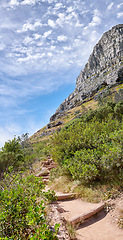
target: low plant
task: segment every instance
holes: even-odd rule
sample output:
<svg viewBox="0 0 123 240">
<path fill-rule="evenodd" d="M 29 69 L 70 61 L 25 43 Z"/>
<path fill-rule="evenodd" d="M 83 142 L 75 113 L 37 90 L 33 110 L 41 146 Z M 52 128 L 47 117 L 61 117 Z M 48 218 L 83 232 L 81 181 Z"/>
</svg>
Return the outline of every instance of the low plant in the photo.
<svg viewBox="0 0 123 240">
<path fill-rule="evenodd" d="M 69 223 L 67 223 L 66 226 L 70 239 L 71 240 L 75 240 L 76 238 L 76 231 L 74 227 L 75 226 L 73 226 Z"/>
<path fill-rule="evenodd" d="M 120 209 L 120 216 L 118 220 L 118 223 L 119 227 L 123 229 L 123 209 Z"/>
<path fill-rule="evenodd" d="M 11 239 L 24 240 L 29 239 L 34 240 L 38 239 L 53 240 L 59 239 L 57 237 L 57 232 L 58 228 L 56 224 L 54 232 L 50 229 L 50 224 L 49 226 L 47 217 L 46 208 L 46 204 L 54 199 L 55 195 L 54 192 L 49 192 L 51 191 L 45 192 L 44 189 L 44 185 L 41 179 L 37 178 L 32 175 L 25 178 L 20 177 L 20 175 L 12 176 L 12 180 L 9 185 L 9 186 L 5 183 L 8 182 L 9 176 L 6 176 L 7 181 L 3 183 L 2 188 L 0 191 L 0 199 L 1 203 L 0 210 L 0 235 L 1 239 Z"/>
</svg>

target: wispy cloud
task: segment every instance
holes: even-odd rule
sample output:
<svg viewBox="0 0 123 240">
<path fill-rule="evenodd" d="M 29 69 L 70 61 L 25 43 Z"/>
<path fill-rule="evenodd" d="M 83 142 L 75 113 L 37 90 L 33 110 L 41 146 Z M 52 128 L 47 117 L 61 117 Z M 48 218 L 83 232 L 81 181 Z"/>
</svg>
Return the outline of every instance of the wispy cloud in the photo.
<svg viewBox="0 0 123 240">
<path fill-rule="evenodd" d="M 48 19 L 48 25 L 53 28 L 57 27 L 56 26 L 56 24 L 54 20 Z"/>
<path fill-rule="evenodd" d="M 65 35 L 61 35 L 57 37 L 57 38 L 59 42 L 63 42 L 67 40 L 67 37 Z"/>
<path fill-rule="evenodd" d="M 76 81 L 73 78 L 73 71 L 78 73 L 84 66 L 94 46 L 104 32 L 112 27 L 112 26 L 121 22 L 123 15 L 122 10 L 123 4 L 121 0 L 106 1 L 90 0 L 86 1 L 82 0 L 64 0 L 60 1 L 56 0 L 1 0 L 0 15 L 1 16 L 0 21 L 0 106 L 2 110 L 2 115 L 8 117 L 4 114 L 10 110 L 14 117 L 16 116 L 20 116 L 19 112 L 23 112 L 21 108 L 15 113 L 14 108 L 18 109 L 18 108 L 23 102 L 38 96 L 42 96 L 58 89 L 61 85 L 68 84 Z M 7 137 L 9 137 L 11 133 L 10 129 L 5 128 L 7 127 L 2 123 Z M 64 73 L 61 79 L 59 77 L 60 73 Z M 12 123 L 17 121 L 13 120 L 11 122 L 11 126 L 15 126 Z M 1 136 L 5 139 L 4 135 L 1 130 Z M 25 111 L 25 117 L 27 114 L 26 109 Z M 19 132 L 19 128 L 16 127 L 17 131 Z"/>
<path fill-rule="evenodd" d="M 11 7 L 18 6 L 19 4 L 18 0 L 11 0 L 9 4 Z"/>
<path fill-rule="evenodd" d="M 97 25 L 100 25 L 101 23 L 101 17 L 100 19 L 101 14 L 100 14 L 99 10 L 95 9 L 94 12 L 94 14 L 92 20 L 89 24 L 89 26 L 93 27 Z"/>
<path fill-rule="evenodd" d="M 123 17 L 123 12 L 119 12 L 118 14 L 117 12 L 117 18 L 119 18 Z"/>
<path fill-rule="evenodd" d="M 40 0 L 22 0 L 21 2 L 18 0 L 11 0 L 9 4 L 10 7 L 13 7 L 21 5 L 35 5 L 36 3 L 40 3 Z M 44 1 L 46 0 L 41 0 Z"/>
<path fill-rule="evenodd" d="M 119 4 L 117 6 L 118 9 L 122 7 L 123 7 L 123 3 Z"/>
<path fill-rule="evenodd" d="M 42 38 L 46 39 L 50 34 L 51 36 L 52 30 L 48 30 L 50 31 L 46 31 L 43 35 Z"/>
<path fill-rule="evenodd" d="M 39 0 L 25 0 L 20 3 L 23 5 L 33 5 L 41 1 Z"/>
<path fill-rule="evenodd" d="M 22 27 L 22 29 L 16 31 L 19 33 L 28 32 L 26 31 L 32 30 L 30 31 L 35 31 L 36 28 L 41 27 L 42 27 L 42 24 L 40 20 L 38 20 L 33 23 L 35 24 L 31 24 L 30 22 L 25 23 Z"/>
<path fill-rule="evenodd" d="M 111 10 L 114 4 L 114 2 L 113 2 L 109 4 L 107 8 L 107 10 Z"/>
</svg>

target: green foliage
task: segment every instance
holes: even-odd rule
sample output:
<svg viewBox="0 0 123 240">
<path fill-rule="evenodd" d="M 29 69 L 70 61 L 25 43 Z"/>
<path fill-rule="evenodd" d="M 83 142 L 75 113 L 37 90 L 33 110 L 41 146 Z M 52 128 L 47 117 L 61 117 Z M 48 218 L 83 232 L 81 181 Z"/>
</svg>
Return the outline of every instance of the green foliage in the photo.
<svg viewBox="0 0 123 240">
<path fill-rule="evenodd" d="M 117 93 L 116 91 L 115 98 L 115 102 L 117 103 L 121 101 L 123 101 L 123 89 L 121 87 L 118 91 Z"/>
<path fill-rule="evenodd" d="M 0 153 L 0 173 L 1 175 L 4 171 L 8 171 L 8 169 L 11 165 L 12 166 L 14 171 L 24 167 L 25 169 L 26 165 L 27 165 L 31 163 L 33 159 L 32 151 L 28 141 L 28 134 L 23 134 L 22 137 L 17 137 L 19 138 L 14 137 L 14 139 L 10 140 L 7 142 L 5 142 L 5 144 Z"/>
<path fill-rule="evenodd" d="M 122 119 L 123 111 L 123 102 L 119 102 L 118 105 L 117 103 L 114 109 L 115 114 L 118 119 L 121 120 Z"/>
<path fill-rule="evenodd" d="M 122 117 L 123 111 L 122 109 L 123 103 L 120 102 L 116 104 L 112 102 L 108 102 L 107 104 L 95 110 L 91 110 L 86 114 L 83 115 L 80 119 L 76 119 L 72 121 L 63 128 L 60 132 L 55 134 L 52 141 L 52 155 L 55 160 L 66 170 L 68 170 L 73 179 L 81 180 L 84 184 L 88 183 L 91 184 L 97 182 L 114 181 L 118 183 L 122 186 L 123 170 L 123 126 Z"/>
<path fill-rule="evenodd" d="M 32 176 L 32 175 L 26 178 L 22 178 L 18 175 L 13 177 L 12 183 L 11 180 L 7 174 L 6 179 L 11 183 L 8 188 L 4 181 L 3 188 L 0 192 L 0 199 L 1 203 L 0 210 L 0 237 L 3 239 L 21 239 L 19 240 L 28 239 L 43 239 L 47 240 L 49 239 L 53 240 L 57 239 L 57 231 L 59 226 L 56 225 L 54 232 L 50 229 L 50 225 L 48 224 L 48 220 L 46 212 L 46 203 L 54 199 L 54 192 L 49 192 L 51 191 L 45 192 L 43 191 L 44 185 L 41 179 Z"/>
<path fill-rule="evenodd" d="M 106 104 L 107 101 L 109 101 L 109 99 L 112 100 L 112 96 L 111 91 L 109 86 L 107 86 L 102 92 L 98 94 L 97 101 L 98 101 L 98 105 L 101 106 L 105 104 Z"/>
<path fill-rule="evenodd" d="M 33 151 L 35 155 L 35 156 L 38 160 L 42 160 L 46 159 L 49 154 L 50 156 L 50 149 L 49 140 L 45 140 L 38 143 L 35 143 L 33 146 Z"/>
</svg>

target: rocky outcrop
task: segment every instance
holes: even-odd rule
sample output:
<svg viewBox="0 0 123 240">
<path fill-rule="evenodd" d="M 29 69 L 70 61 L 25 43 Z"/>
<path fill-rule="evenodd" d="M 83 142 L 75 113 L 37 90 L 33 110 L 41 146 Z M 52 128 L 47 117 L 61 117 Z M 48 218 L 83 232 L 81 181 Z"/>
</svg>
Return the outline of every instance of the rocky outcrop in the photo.
<svg viewBox="0 0 123 240">
<path fill-rule="evenodd" d="M 72 108 L 76 106 L 77 103 L 81 102 L 81 103 L 88 97 L 90 97 L 101 88 L 101 86 L 105 85 L 107 86 L 111 86 L 123 80 L 123 24 L 122 24 L 114 26 L 111 30 L 110 30 L 104 33 L 102 37 L 99 41 L 95 46 L 91 55 L 90 56 L 88 61 L 84 68 L 84 70 L 82 70 L 77 78 L 76 83 L 76 87 L 73 93 L 69 95 L 69 97 L 63 101 L 63 102 L 56 111 L 56 113 L 51 117 L 50 121 L 53 121 L 57 119 L 60 115 Z"/>
</svg>

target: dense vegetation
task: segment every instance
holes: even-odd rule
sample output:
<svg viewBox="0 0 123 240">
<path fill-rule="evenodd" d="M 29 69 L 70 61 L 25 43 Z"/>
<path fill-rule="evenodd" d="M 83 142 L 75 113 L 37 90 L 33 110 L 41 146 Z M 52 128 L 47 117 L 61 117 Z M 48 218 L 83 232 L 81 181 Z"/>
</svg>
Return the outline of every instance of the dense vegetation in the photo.
<svg viewBox="0 0 123 240">
<path fill-rule="evenodd" d="M 0 175 L 1 173 L 0 189 L 0 239 L 13 239 L 17 240 L 32 239 L 43 239 L 47 240 L 49 239 L 53 240 L 57 239 L 57 232 L 58 226 L 56 223 L 54 230 L 51 229 L 49 220 L 47 216 L 47 204 L 55 198 L 54 192 L 47 191 L 49 192 L 44 191 L 44 184 L 40 178 L 37 178 L 32 175 L 30 177 L 30 173 L 24 171 L 30 168 L 37 155 L 39 156 L 43 150 L 45 144 L 43 144 L 42 148 L 37 147 L 35 151 L 31 148 L 28 140 L 28 136 L 29 135 L 25 134 L 21 137 L 15 138 L 6 142 L 0 153 Z"/>
<path fill-rule="evenodd" d="M 0 175 L 2 176 L 5 171 L 8 172 L 8 168 L 9 169 L 11 165 L 13 167 L 11 168 L 15 171 L 21 170 L 30 165 L 34 160 L 34 155 L 28 140 L 28 134 L 24 134 L 20 137 L 14 137 L 14 139 L 10 140 L 7 142 L 4 143 L 6 144 L 2 148 L 0 152 Z"/>
<path fill-rule="evenodd" d="M 1 183 L 2 189 L 0 192 L 0 199 L 1 203 L 0 208 L 0 239 L 15 239 L 19 240 L 30 239 L 43 239 L 47 240 L 49 239 L 53 240 L 57 239 L 57 232 L 58 226 L 56 223 L 54 233 L 51 229 L 48 220 L 46 212 L 46 203 L 54 199 L 54 193 L 49 191 L 47 192 L 44 191 L 44 185 L 41 179 L 31 176 L 33 175 L 23 178 L 19 175 L 12 175 L 12 179 L 10 175 L 6 175 L 3 182 Z"/>
<path fill-rule="evenodd" d="M 123 171 L 123 123 L 122 119 L 123 111 L 123 102 L 119 102 L 118 104 L 112 102 L 108 102 L 104 105 L 95 110 L 89 110 L 87 114 L 82 115 L 81 118 L 75 119 L 68 124 L 58 133 L 54 134 L 52 141 L 52 156 L 62 167 L 66 171 L 71 175 L 73 179 L 78 179 L 84 184 L 93 184 L 97 182 L 103 183 L 107 181 L 116 182 L 122 187 Z"/>
</svg>

